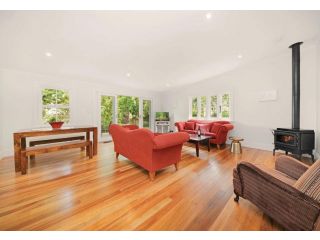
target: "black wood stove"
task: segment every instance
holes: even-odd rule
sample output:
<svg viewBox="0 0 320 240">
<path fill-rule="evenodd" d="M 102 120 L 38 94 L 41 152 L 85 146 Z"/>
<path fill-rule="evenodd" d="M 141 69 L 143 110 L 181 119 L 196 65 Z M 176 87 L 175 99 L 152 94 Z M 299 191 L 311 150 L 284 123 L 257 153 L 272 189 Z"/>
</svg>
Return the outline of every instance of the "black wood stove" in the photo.
<svg viewBox="0 0 320 240">
<path fill-rule="evenodd" d="M 274 135 L 274 146 L 273 155 L 275 154 L 275 150 L 282 150 L 286 152 L 286 154 L 289 152 L 298 155 L 300 160 L 302 154 L 310 154 L 314 161 L 313 151 L 315 147 L 315 134 L 314 130 L 304 130 L 300 129 L 300 46 L 302 43 L 301 41 L 290 46 L 292 49 L 292 129 L 282 128 L 278 128 L 273 131 Z"/>
</svg>

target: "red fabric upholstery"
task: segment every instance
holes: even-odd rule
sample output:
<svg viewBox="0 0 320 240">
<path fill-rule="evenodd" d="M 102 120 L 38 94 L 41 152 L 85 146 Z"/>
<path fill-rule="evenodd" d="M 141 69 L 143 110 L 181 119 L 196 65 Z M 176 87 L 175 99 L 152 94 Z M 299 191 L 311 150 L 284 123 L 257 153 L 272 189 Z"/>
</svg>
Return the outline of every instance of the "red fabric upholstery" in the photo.
<svg viewBox="0 0 320 240">
<path fill-rule="evenodd" d="M 210 132 L 211 126 L 213 124 L 207 123 L 203 124 L 199 123 L 196 123 L 196 132 L 199 128 L 201 132 L 201 133 Z"/>
<path fill-rule="evenodd" d="M 132 131 L 125 126 L 124 127 L 116 124 L 110 124 L 109 131 L 113 139 L 114 145 L 114 151 L 122 155 L 149 171 L 155 171 L 176 163 L 181 159 L 181 151 L 183 143 L 189 140 L 189 134 L 182 132 L 156 135 L 149 130 L 136 127 Z"/>
<path fill-rule="evenodd" d="M 179 124 L 180 126 L 184 123 L 185 124 L 188 122 L 193 122 L 197 124 L 198 124 L 198 126 L 202 125 L 202 127 L 205 123 L 205 125 L 209 124 L 210 126 L 209 131 L 205 131 L 201 133 L 212 136 L 214 137 L 210 140 L 211 143 L 220 145 L 225 143 L 227 139 L 228 132 L 234 128 L 234 126 L 228 121 L 219 121 L 201 120 L 191 119 L 186 122 L 179 122 L 175 123 L 175 126 L 177 126 L 179 132 L 183 131 L 184 132 L 192 133 L 196 133 L 196 131 L 192 132 L 190 132 L 184 129 L 178 128 Z M 207 128 L 207 127 L 208 126 L 204 127 Z"/>
<path fill-rule="evenodd" d="M 220 129 L 222 126 L 222 124 L 218 123 L 213 123 L 211 128 L 210 131 L 211 132 L 217 134 Z"/>
<path fill-rule="evenodd" d="M 193 122 L 186 122 L 185 125 L 184 130 L 195 130 L 195 125 L 197 125 Z"/>
</svg>

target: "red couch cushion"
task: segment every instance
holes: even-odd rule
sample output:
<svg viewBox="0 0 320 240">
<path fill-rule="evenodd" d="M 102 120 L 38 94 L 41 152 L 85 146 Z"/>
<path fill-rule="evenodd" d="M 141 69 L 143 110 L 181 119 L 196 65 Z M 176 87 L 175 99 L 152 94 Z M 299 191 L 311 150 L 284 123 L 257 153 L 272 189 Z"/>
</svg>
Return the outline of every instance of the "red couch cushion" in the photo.
<svg viewBox="0 0 320 240">
<path fill-rule="evenodd" d="M 196 126 L 196 130 L 200 129 L 201 133 L 210 132 L 211 126 L 211 124 L 203 124 L 197 123 Z"/>
<path fill-rule="evenodd" d="M 185 124 L 185 128 L 183 129 L 188 130 L 194 130 L 195 128 L 195 122 L 186 122 Z"/>
<path fill-rule="evenodd" d="M 208 136 L 213 136 L 211 137 L 216 138 L 217 136 L 217 134 L 215 133 L 210 132 L 206 132 L 205 135 Z"/>
<path fill-rule="evenodd" d="M 222 124 L 217 123 L 213 123 L 211 128 L 210 132 L 217 134 L 219 130 L 222 126 Z"/>
</svg>

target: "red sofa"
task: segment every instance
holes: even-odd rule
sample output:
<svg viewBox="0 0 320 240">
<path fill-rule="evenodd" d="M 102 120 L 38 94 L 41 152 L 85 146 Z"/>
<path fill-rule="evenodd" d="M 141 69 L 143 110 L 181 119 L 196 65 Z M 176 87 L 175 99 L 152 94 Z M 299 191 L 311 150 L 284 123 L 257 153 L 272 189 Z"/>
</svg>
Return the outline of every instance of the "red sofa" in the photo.
<svg viewBox="0 0 320 240">
<path fill-rule="evenodd" d="M 114 144 L 114 149 L 117 159 L 120 154 L 134 162 L 145 169 L 149 171 L 149 176 L 152 181 L 155 177 L 155 172 L 158 170 L 168 166 L 174 164 L 178 171 L 178 163 L 181 158 L 182 144 L 189 140 L 189 135 L 183 132 L 179 133 L 155 134 L 147 129 L 139 128 L 134 125 L 121 126 L 116 124 L 111 124 L 109 127 L 109 131 L 112 137 Z"/>
<path fill-rule="evenodd" d="M 227 135 L 229 131 L 233 129 L 234 127 L 230 122 L 226 121 L 218 121 L 200 120 L 196 120 L 192 119 L 185 122 L 176 122 L 175 125 L 177 128 L 179 132 L 186 132 L 190 134 L 196 134 L 198 129 L 200 128 L 201 134 L 208 135 L 212 136 L 213 138 L 209 141 L 212 143 L 217 145 L 218 149 L 220 149 L 220 145 L 225 143 L 227 139 Z"/>
</svg>

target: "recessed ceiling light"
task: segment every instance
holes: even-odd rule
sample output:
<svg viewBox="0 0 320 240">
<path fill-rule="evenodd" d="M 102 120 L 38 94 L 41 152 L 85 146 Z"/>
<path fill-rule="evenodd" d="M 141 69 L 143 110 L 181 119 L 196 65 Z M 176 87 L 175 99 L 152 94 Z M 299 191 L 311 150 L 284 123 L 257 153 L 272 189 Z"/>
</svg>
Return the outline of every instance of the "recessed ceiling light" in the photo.
<svg viewBox="0 0 320 240">
<path fill-rule="evenodd" d="M 47 52 L 44 54 L 48 57 L 51 57 L 52 55 L 52 53 L 51 52 Z"/>
<path fill-rule="evenodd" d="M 128 78 L 131 77 L 131 73 L 129 71 L 126 75 Z"/>
<path fill-rule="evenodd" d="M 236 57 L 238 57 L 238 59 L 242 59 L 244 57 L 240 54 Z"/>
<path fill-rule="evenodd" d="M 212 18 L 212 14 L 211 13 L 207 13 L 206 15 L 206 19 L 211 19 Z"/>
</svg>

